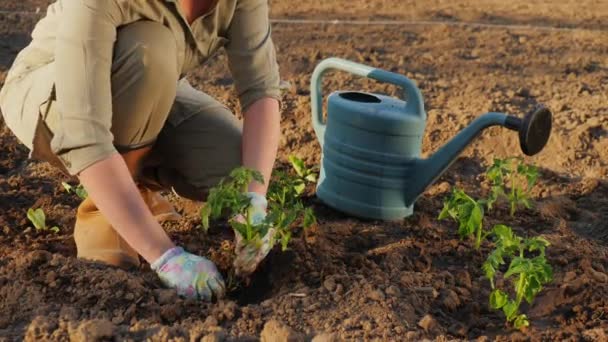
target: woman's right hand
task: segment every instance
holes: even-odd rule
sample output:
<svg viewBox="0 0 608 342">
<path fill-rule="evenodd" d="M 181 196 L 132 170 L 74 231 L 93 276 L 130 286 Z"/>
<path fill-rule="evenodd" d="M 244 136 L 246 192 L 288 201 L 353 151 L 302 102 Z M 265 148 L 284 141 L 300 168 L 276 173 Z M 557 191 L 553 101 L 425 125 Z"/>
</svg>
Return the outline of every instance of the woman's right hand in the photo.
<svg viewBox="0 0 608 342">
<path fill-rule="evenodd" d="M 225 285 L 222 277 L 216 267 L 210 260 L 187 252 L 182 247 L 176 247 L 167 251 L 157 260 L 151 264 L 152 269 L 156 272 L 163 283 L 168 287 L 176 289 L 178 294 L 185 297 L 205 300 L 210 301 L 214 298 L 222 298 L 225 293 Z"/>
</svg>

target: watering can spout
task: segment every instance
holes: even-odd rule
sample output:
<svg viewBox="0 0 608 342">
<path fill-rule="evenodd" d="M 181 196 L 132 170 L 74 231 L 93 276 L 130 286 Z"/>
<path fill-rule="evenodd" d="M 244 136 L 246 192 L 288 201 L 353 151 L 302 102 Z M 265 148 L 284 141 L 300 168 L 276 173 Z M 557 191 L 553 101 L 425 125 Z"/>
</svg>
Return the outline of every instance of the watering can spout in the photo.
<svg viewBox="0 0 608 342">
<path fill-rule="evenodd" d="M 551 131 L 552 114 L 547 108 L 540 106 L 528 113 L 523 119 L 501 113 L 492 112 L 484 114 L 476 119 L 431 156 L 421 161 L 417 168 L 420 181 L 415 182 L 411 190 L 407 190 L 406 198 L 412 198 L 412 202 L 430 185 L 439 178 L 469 144 L 486 128 L 499 125 L 519 133 L 520 145 L 523 153 L 530 156 L 541 151 L 547 142 Z"/>
</svg>

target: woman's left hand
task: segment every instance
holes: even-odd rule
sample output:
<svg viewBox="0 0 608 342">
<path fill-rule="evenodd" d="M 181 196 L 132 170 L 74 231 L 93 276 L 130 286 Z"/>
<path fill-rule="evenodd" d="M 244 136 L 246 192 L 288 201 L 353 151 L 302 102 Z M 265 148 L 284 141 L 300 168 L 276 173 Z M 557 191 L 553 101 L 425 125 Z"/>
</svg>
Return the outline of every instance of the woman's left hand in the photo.
<svg viewBox="0 0 608 342">
<path fill-rule="evenodd" d="M 275 229 L 271 227 L 267 232 L 265 236 L 261 237 L 259 243 L 252 244 L 245 241 L 239 232 L 235 231 L 235 251 L 236 257 L 233 264 L 237 276 L 246 276 L 254 272 L 258 266 L 268 254 L 274 245 Z M 249 210 L 249 215 L 252 224 L 257 225 L 263 223 L 266 217 L 267 201 L 265 197 L 257 193 L 251 192 L 247 194 L 251 200 Z M 238 220 L 240 218 L 234 218 Z"/>
</svg>

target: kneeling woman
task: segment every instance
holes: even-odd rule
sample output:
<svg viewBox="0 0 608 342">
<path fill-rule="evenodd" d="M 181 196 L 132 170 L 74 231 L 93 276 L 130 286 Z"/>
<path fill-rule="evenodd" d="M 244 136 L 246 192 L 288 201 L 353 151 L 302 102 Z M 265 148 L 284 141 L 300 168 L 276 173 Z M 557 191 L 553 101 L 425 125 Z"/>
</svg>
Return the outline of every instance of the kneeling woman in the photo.
<svg viewBox="0 0 608 342">
<path fill-rule="evenodd" d="M 208 300 L 224 295 L 224 282 L 214 264 L 205 258 L 191 254 L 172 242 L 158 222 L 180 217 L 157 191 L 170 188 L 181 196 L 195 200 L 204 200 L 209 189 L 234 168 L 242 165 L 260 171 L 268 182 L 276 156 L 279 137 L 279 75 L 268 17 L 267 0 L 167 0 L 145 1 L 111 0 L 59 0 L 48 8 L 47 14 L 34 28 L 31 44 L 18 54 L 0 93 L 0 104 L 6 124 L 31 152 L 31 157 L 48 161 L 66 173 L 78 176 L 90 196 L 78 207 L 74 232 L 78 256 L 120 266 L 138 265 L 140 255 L 149 263 L 166 285 L 177 289 L 179 294 Z M 244 117 L 243 124 L 223 105 L 208 95 L 192 88 L 183 77 L 191 69 L 202 64 L 221 47 L 225 48 Z M 252 182 L 248 193 L 256 210 L 264 212 L 267 186 Z M 251 271 L 268 250 L 262 245 L 257 255 L 236 256 L 244 273 Z"/>
</svg>

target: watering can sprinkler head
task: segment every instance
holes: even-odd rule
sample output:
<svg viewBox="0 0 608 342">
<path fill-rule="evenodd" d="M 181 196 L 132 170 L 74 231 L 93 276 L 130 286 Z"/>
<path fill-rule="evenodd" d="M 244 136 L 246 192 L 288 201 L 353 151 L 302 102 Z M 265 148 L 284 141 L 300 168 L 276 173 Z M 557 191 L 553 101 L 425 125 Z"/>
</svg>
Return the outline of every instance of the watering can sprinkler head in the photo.
<svg viewBox="0 0 608 342">
<path fill-rule="evenodd" d="M 508 116 L 505 122 L 505 127 L 518 132 L 519 134 L 520 146 L 523 153 L 529 156 L 533 156 L 542 150 L 548 141 L 551 132 L 552 124 L 552 114 L 545 106 L 538 106 L 527 113 L 523 119 L 511 116 Z"/>
<path fill-rule="evenodd" d="M 323 60 L 315 69 L 311 82 L 312 122 L 323 151 L 321 171 L 317 186 L 317 196 L 328 205 L 344 212 L 360 217 L 387 220 L 405 218 L 413 213 L 413 204 L 429 185 L 439 178 L 469 144 L 485 129 L 492 126 L 502 126 L 519 133 L 520 146 L 525 155 L 534 155 L 543 149 L 550 137 L 552 114 L 546 107 L 537 107 L 521 118 L 501 113 L 492 112 L 479 116 L 427 159 L 421 159 L 422 143 L 427 118 L 421 93 L 413 81 L 402 75 L 336 58 Z M 383 95 L 349 91 L 338 91 L 331 94 L 327 102 L 327 121 L 322 114 L 321 79 L 328 69 L 338 69 L 357 75 L 396 85 L 401 88 L 404 100 Z"/>
</svg>

